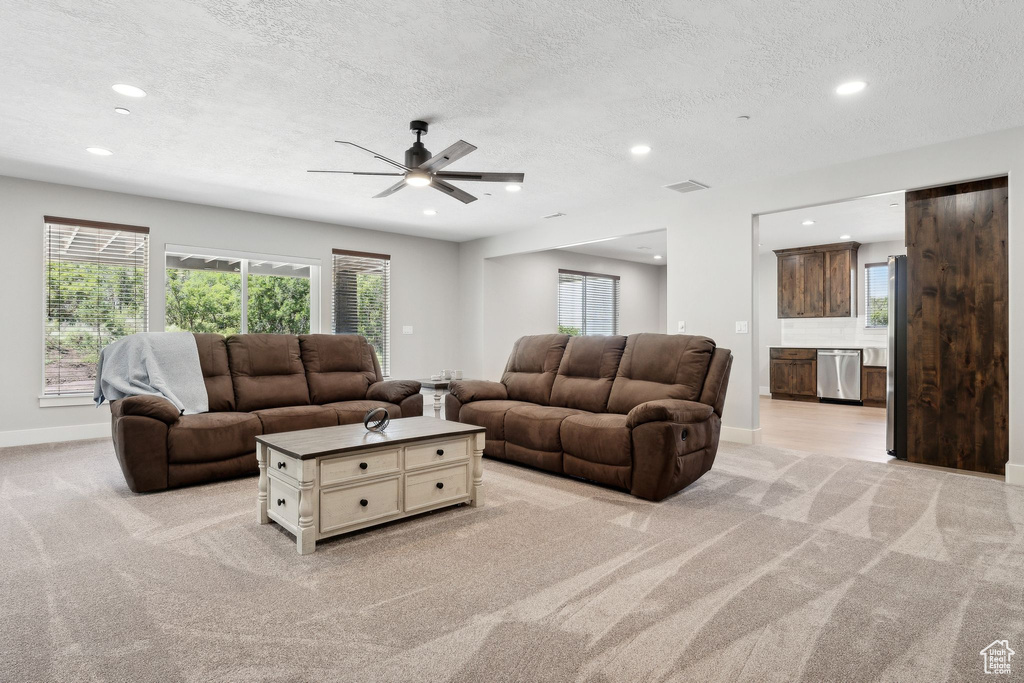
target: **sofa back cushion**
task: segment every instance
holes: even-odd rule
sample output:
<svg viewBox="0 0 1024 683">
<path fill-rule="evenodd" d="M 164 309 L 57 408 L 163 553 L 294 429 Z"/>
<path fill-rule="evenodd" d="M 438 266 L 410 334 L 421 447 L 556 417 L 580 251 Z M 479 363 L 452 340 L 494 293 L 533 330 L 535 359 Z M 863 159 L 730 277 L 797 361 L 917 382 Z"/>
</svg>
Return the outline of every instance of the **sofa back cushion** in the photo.
<svg viewBox="0 0 1024 683">
<path fill-rule="evenodd" d="M 553 383 L 569 337 L 562 334 L 523 336 L 515 342 L 504 372 L 501 381 L 506 387 L 509 399 L 547 405 L 549 400 Z"/>
<path fill-rule="evenodd" d="M 236 411 L 246 411 L 287 406 L 306 405 L 310 403 L 305 373 L 300 357 L 299 340 L 295 335 L 275 334 L 242 334 L 229 336 L 226 341 L 235 395 Z"/>
<path fill-rule="evenodd" d="M 228 358 L 227 345 L 224 337 L 218 334 L 199 333 L 194 334 L 200 359 L 200 363 L 208 396 L 209 412 L 230 412 L 235 410 L 235 398 Z"/>
<path fill-rule="evenodd" d="M 710 338 L 700 336 L 642 333 L 629 336 L 611 391 L 608 403 L 608 412 L 626 414 L 635 406 L 647 401 L 667 398 L 695 401 L 699 401 L 715 344 Z"/>
<path fill-rule="evenodd" d="M 340 401 L 365 399 L 368 387 L 373 383 L 382 380 L 379 363 L 373 348 L 363 336 L 351 334 L 312 334 L 299 336 L 302 363 L 305 369 L 311 400 L 315 405 Z"/>
<path fill-rule="evenodd" d="M 605 412 L 610 392 L 627 340 L 625 336 L 578 336 L 570 338 L 558 368 L 551 392 L 550 405 L 594 412 Z"/>
</svg>

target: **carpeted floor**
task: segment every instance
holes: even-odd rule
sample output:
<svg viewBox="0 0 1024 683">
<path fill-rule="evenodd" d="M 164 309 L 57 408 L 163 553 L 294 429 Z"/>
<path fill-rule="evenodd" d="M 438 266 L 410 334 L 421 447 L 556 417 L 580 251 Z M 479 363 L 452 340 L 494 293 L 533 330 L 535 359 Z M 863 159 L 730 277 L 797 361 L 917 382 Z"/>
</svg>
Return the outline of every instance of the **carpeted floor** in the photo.
<svg viewBox="0 0 1024 683">
<path fill-rule="evenodd" d="M 485 461 L 486 507 L 461 507 L 322 543 L 313 555 L 297 556 L 292 538 L 275 527 L 256 524 L 256 478 L 142 496 L 127 491 L 108 442 L 93 441 L 0 450 L 0 680 L 251 681 L 538 681 L 829 680 L 956 681 L 984 679 L 980 649 L 1004 637 L 1021 655 L 1009 680 L 1024 679 L 1024 490 L 993 480 L 940 471 L 725 444 L 713 470 L 691 488 L 657 505 L 618 492 L 493 461 Z"/>
</svg>

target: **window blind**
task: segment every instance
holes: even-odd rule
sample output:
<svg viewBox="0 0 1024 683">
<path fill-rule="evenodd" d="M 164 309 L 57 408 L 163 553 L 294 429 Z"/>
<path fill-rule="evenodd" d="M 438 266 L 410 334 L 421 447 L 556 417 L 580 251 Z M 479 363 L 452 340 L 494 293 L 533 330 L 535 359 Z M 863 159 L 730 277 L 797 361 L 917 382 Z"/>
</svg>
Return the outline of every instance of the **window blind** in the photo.
<svg viewBox="0 0 1024 683">
<path fill-rule="evenodd" d="M 335 334 L 348 333 L 360 334 L 366 338 L 376 351 L 384 377 L 390 376 L 390 255 L 378 254 L 335 249 L 333 253 L 333 288 L 332 329 Z"/>
<path fill-rule="evenodd" d="M 618 333 L 619 295 L 619 276 L 558 269 L 558 333 L 573 335 L 612 335 Z"/>
<path fill-rule="evenodd" d="M 870 328 L 883 328 L 888 326 L 888 316 L 889 312 L 888 303 L 888 263 L 883 263 L 865 264 L 865 306 L 866 318 L 865 327 Z"/>
<path fill-rule="evenodd" d="M 44 253 L 46 304 L 45 312 L 43 394 L 48 396 L 92 393 L 99 352 L 106 345 L 128 334 L 147 331 L 148 325 L 148 292 L 149 228 L 45 216 Z"/>
</svg>

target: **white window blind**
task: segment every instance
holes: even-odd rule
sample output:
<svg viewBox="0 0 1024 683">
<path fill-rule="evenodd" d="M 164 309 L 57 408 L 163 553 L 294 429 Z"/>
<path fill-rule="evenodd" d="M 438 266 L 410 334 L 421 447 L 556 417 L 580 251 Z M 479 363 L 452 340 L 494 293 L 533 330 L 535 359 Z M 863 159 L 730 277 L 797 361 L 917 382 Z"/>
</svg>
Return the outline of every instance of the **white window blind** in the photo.
<svg viewBox="0 0 1024 683">
<path fill-rule="evenodd" d="M 384 377 L 390 376 L 390 255 L 378 254 L 335 249 L 333 253 L 333 280 L 332 330 L 336 334 L 351 333 L 363 335 L 376 351 Z"/>
<path fill-rule="evenodd" d="M 865 264 L 865 306 L 866 318 L 865 327 L 870 328 L 883 328 L 888 326 L 888 263 L 883 263 Z"/>
<path fill-rule="evenodd" d="M 46 305 L 45 312 L 43 394 L 49 396 L 92 393 L 99 352 L 106 345 L 128 334 L 147 331 L 148 325 L 148 264 L 149 228 L 45 216 L 44 253 Z"/>
<path fill-rule="evenodd" d="M 558 274 L 558 332 L 563 334 L 578 335 L 612 335 L 618 333 L 619 295 L 619 276 L 559 269 Z"/>
</svg>

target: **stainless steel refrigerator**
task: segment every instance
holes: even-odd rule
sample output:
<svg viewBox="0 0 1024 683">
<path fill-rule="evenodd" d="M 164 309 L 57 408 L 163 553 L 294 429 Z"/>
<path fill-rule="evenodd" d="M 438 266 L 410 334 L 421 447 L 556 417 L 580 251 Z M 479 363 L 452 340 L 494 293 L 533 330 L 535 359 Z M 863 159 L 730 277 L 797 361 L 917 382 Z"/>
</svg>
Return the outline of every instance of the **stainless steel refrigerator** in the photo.
<svg viewBox="0 0 1024 683">
<path fill-rule="evenodd" d="M 887 420 L 887 453 L 901 459 L 907 459 L 907 265 L 907 256 L 889 256 L 888 263 L 889 275 L 888 322 L 887 396 L 886 400 Z"/>
</svg>

